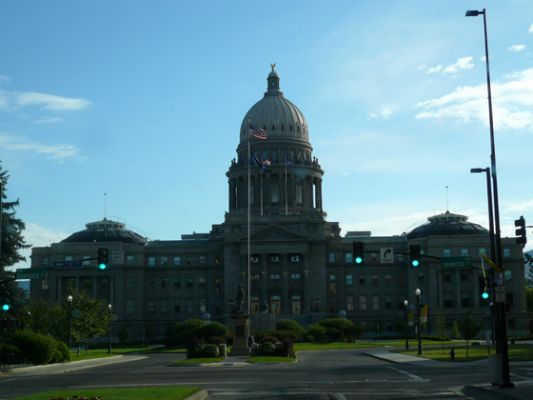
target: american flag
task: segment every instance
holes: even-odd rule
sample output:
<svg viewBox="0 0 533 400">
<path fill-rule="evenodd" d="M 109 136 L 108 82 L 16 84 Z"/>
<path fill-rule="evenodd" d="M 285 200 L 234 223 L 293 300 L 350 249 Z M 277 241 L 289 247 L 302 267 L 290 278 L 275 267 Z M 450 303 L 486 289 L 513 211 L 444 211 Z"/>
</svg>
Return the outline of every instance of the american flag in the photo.
<svg viewBox="0 0 533 400">
<path fill-rule="evenodd" d="M 261 128 L 257 128 L 253 125 L 250 122 L 249 125 L 249 135 L 262 140 L 266 140 L 267 138 L 266 132 L 262 129 Z"/>
</svg>

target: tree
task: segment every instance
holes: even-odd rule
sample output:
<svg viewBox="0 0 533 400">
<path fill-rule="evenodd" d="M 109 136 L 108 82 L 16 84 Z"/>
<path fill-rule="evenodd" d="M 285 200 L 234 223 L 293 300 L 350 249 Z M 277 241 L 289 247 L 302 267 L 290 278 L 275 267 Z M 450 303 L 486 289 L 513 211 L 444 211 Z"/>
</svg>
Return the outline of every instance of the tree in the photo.
<svg viewBox="0 0 533 400">
<path fill-rule="evenodd" d="M 20 253 L 21 249 L 31 247 L 25 241 L 22 235 L 25 225 L 21 219 L 16 218 L 15 212 L 15 208 L 19 206 L 19 200 L 15 201 L 7 201 L 5 193 L 9 176 L 0 164 L 0 269 L 0 299 L 10 304 L 11 308 L 8 315 L 18 320 L 22 312 L 23 294 L 16 284 L 14 274 L 6 270 L 6 268 L 26 259 Z"/>
<path fill-rule="evenodd" d="M 100 299 L 94 299 L 81 290 L 73 296 L 72 307 L 73 312 L 72 319 L 72 337 L 76 342 L 81 343 L 95 337 L 103 336 L 107 332 L 109 321 L 111 317 L 106 303 Z"/>
<path fill-rule="evenodd" d="M 462 337 L 466 342 L 466 357 L 468 358 L 469 355 L 468 350 L 469 341 L 474 338 L 479 332 L 481 328 L 481 324 L 473 319 L 470 312 L 465 314 L 462 320 L 460 320 L 458 325 L 460 333 Z"/>
</svg>

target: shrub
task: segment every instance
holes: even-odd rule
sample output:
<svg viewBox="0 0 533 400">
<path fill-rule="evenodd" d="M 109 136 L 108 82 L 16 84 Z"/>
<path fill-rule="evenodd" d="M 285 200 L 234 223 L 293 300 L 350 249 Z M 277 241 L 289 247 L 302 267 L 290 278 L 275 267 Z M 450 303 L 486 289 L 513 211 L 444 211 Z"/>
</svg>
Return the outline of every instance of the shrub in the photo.
<svg viewBox="0 0 533 400">
<path fill-rule="evenodd" d="M 297 338 L 301 337 L 301 335 L 299 336 L 297 332 L 293 331 L 281 330 L 270 331 L 270 336 L 272 336 L 276 338 L 281 343 L 284 339 L 288 339 L 292 341 L 296 341 Z"/>
<path fill-rule="evenodd" d="M 210 344 L 220 345 L 221 344 L 226 344 L 226 339 L 225 341 L 224 337 L 216 336 L 212 336 L 207 339 L 206 342 Z"/>
<path fill-rule="evenodd" d="M 70 354 L 69 350 L 67 346 L 64 342 L 60 341 L 56 341 L 56 347 L 54 353 L 50 362 L 54 363 L 58 363 L 71 360 L 70 359 Z"/>
<path fill-rule="evenodd" d="M 44 364 L 51 362 L 57 347 L 56 342 L 53 338 L 27 330 L 22 330 L 20 331 L 16 331 L 11 335 L 10 340 L 13 344 L 21 350 L 22 358 L 26 359 L 35 365 Z"/>
<path fill-rule="evenodd" d="M 332 329 L 328 335 L 332 340 L 342 340 L 346 337 L 351 337 L 353 334 L 353 326 L 354 326 L 353 322 L 344 318 L 329 318 L 322 320 L 319 324 L 327 329 L 325 330 Z M 337 331 L 342 331 L 342 336 L 338 335 Z M 331 336 L 335 336 L 335 338 Z"/>
<path fill-rule="evenodd" d="M 195 337 L 191 337 L 193 338 L 190 338 L 186 345 L 187 354 L 187 358 L 194 358 L 198 351 L 201 345 L 199 340 Z"/>
<path fill-rule="evenodd" d="M 274 336 L 266 336 L 261 339 L 260 344 L 268 343 L 275 344 L 280 343 L 278 338 Z"/>
<path fill-rule="evenodd" d="M 22 362 L 21 350 L 16 346 L 8 344 L 0 343 L 0 365 L 5 364 L 16 364 Z"/>
<path fill-rule="evenodd" d="M 311 340 L 316 342 L 324 340 L 326 336 L 326 328 L 322 326 L 317 324 L 318 325 L 312 325 L 309 327 L 307 332 L 310 339 Z"/>
<path fill-rule="evenodd" d="M 344 336 L 345 338 L 343 331 L 335 327 L 327 327 L 326 330 L 326 337 L 331 341 L 344 341 Z"/>
<path fill-rule="evenodd" d="M 286 320 L 281 320 L 276 323 L 276 330 L 281 331 L 291 331 L 300 333 L 303 332 L 303 328 L 297 321 L 293 320 L 285 319 Z"/>
<path fill-rule="evenodd" d="M 202 326 L 198 328 L 197 332 L 197 336 L 205 340 L 210 337 L 217 336 L 221 337 L 222 336 L 226 336 L 229 332 L 228 328 L 224 325 L 220 323 L 216 322 L 212 322 Z"/>
<path fill-rule="evenodd" d="M 217 345 L 213 344 L 203 344 L 205 345 L 200 345 L 187 357 L 190 358 L 214 358 L 219 356 L 219 349 Z"/>
<path fill-rule="evenodd" d="M 280 348 L 280 352 L 282 356 L 288 357 L 292 357 L 295 355 L 293 347 L 293 343 L 290 339 L 286 338 L 282 341 Z"/>
<path fill-rule="evenodd" d="M 265 355 L 275 355 L 276 351 L 276 344 L 272 343 L 273 342 L 265 341 L 267 342 L 263 342 L 259 347 L 259 353 Z"/>
<path fill-rule="evenodd" d="M 173 330 L 171 326 L 167 329 L 166 336 L 164 342 L 166 346 L 186 345 L 193 338 L 199 338 L 198 332 L 201 327 L 204 326 L 204 322 L 198 319 L 190 319 L 185 321 L 174 324 Z"/>
</svg>

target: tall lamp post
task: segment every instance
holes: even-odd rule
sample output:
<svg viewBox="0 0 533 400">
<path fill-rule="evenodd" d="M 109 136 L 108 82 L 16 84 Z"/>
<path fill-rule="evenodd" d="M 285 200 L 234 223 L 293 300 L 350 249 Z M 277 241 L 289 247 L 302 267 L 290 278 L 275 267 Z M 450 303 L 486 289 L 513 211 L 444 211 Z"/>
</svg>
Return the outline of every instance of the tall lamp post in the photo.
<svg viewBox="0 0 533 400">
<path fill-rule="evenodd" d="M 486 9 L 480 10 L 467 10 L 465 16 L 468 17 L 476 17 L 483 14 L 486 72 L 486 76 L 488 96 L 489 123 L 491 152 L 491 166 L 494 208 L 496 264 L 501 275 L 503 273 L 500 224 L 497 178 L 496 159 L 494 133 L 491 90 L 490 81 L 488 44 L 486 14 Z M 500 387 L 507 388 L 511 388 L 515 386 L 510 380 L 509 361 L 508 356 L 505 307 L 504 298 L 502 299 L 497 295 L 494 300 L 496 320 L 496 352 L 501 354 L 501 365 L 502 378 L 500 383 Z M 495 288 L 495 292 L 504 293 L 503 281 L 500 278 L 499 287 Z"/>
<path fill-rule="evenodd" d="M 409 306 L 408 300 L 404 300 L 403 305 L 404 303 L 405 311 L 405 350 L 409 350 L 408 331 L 409 322 L 408 311 L 408 304 Z"/>
<path fill-rule="evenodd" d="M 417 331 L 418 351 L 418 355 L 422 355 L 421 335 L 420 330 L 421 332 L 420 325 L 420 299 L 421 291 L 418 287 L 415 292 L 416 298 L 417 321 L 417 326 L 416 324 Z"/>
<path fill-rule="evenodd" d="M 111 354 L 112 349 L 111 338 L 111 332 L 112 314 L 112 304 L 108 304 L 109 315 L 108 330 L 108 354 Z"/>
<path fill-rule="evenodd" d="M 70 351 L 72 344 L 71 330 L 72 324 L 72 306 L 73 296 L 69 294 L 67 297 L 68 323 L 68 327 L 67 331 L 68 339 L 68 345 L 69 351 Z"/>
<path fill-rule="evenodd" d="M 488 201 L 489 230 L 490 251 L 489 258 L 493 261 L 496 255 L 495 245 L 494 224 L 494 220 L 493 215 L 494 215 L 492 199 L 492 191 L 490 177 L 490 167 L 484 168 L 471 168 L 470 173 L 481 173 L 485 172 L 486 176 L 487 193 Z M 492 340 L 494 343 L 495 337 L 495 331 L 494 326 L 495 322 L 494 307 L 492 306 L 494 299 L 494 269 L 490 267 L 489 276 L 490 281 L 489 284 L 491 303 L 490 309 L 491 317 L 491 326 Z"/>
</svg>

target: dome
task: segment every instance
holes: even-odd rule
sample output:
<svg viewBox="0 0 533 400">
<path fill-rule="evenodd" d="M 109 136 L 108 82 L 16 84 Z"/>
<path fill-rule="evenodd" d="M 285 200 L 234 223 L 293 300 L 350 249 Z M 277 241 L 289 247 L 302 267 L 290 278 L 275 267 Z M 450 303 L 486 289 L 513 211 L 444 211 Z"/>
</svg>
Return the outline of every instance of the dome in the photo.
<svg viewBox="0 0 533 400">
<path fill-rule="evenodd" d="M 263 129 L 266 133 L 269 139 L 275 140 L 276 138 L 291 139 L 308 142 L 309 136 L 307 122 L 303 114 L 296 105 L 284 97 L 283 93 L 279 87 L 279 77 L 275 69 L 275 64 L 271 64 L 272 69 L 267 78 L 268 86 L 263 98 L 253 105 L 246 114 L 241 125 L 240 136 L 241 144 L 247 140 L 248 128 L 250 122 L 254 127 Z"/>
<path fill-rule="evenodd" d="M 60 242 L 63 243 L 76 243 L 99 242 L 119 242 L 129 244 L 138 244 L 143 245 L 146 243 L 146 239 L 134 232 L 126 229 L 124 224 L 117 222 L 108 220 L 105 218 L 102 220 L 86 224 L 86 229 L 73 234 Z"/>
<path fill-rule="evenodd" d="M 446 211 L 445 213 L 436 215 L 428 218 L 429 222 L 414 229 L 406 235 L 408 239 L 424 238 L 425 237 L 437 235 L 458 235 L 481 234 L 488 234 L 488 230 L 481 226 L 467 221 L 468 217 L 463 215 L 456 214 Z"/>
</svg>

